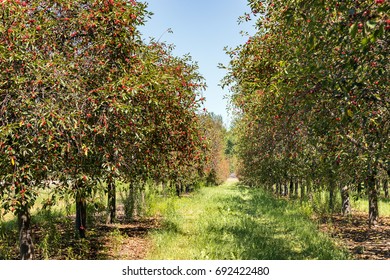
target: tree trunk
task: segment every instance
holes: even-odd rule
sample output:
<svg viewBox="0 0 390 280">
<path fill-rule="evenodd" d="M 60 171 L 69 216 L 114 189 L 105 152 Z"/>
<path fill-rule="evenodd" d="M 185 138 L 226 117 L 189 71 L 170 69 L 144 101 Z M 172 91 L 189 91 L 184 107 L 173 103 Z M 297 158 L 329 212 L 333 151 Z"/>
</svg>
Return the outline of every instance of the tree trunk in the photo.
<svg viewBox="0 0 390 280">
<path fill-rule="evenodd" d="M 86 211 L 87 213 L 86 206 L 86 201 L 84 196 L 79 193 L 76 196 L 76 230 L 78 230 L 80 239 L 81 238 L 85 238 L 86 224 Z"/>
<path fill-rule="evenodd" d="M 282 194 L 281 193 L 282 188 L 280 183 L 277 183 L 276 186 L 276 194 L 278 195 Z"/>
<path fill-rule="evenodd" d="M 375 175 L 376 177 L 376 172 L 372 170 L 369 170 L 366 183 L 367 190 L 369 203 L 369 226 L 375 225 L 378 220 L 379 216 L 378 203 L 378 196 L 376 186 L 376 182 Z"/>
<path fill-rule="evenodd" d="M 291 178 L 290 181 L 290 186 L 289 184 L 290 192 L 290 196 L 293 196 L 294 188 L 293 180 Z"/>
<path fill-rule="evenodd" d="M 305 185 L 302 181 L 301 183 L 301 200 L 303 200 L 304 199 L 306 195 L 305 190 Z"/>
<path fill-rule="evenodd" d="M 335 203 L 334 204 L 335 198 L 334 193 L 335 187 L 336 189 L 335 183 L 332 179 L 329 183 L 329 208 L 331 212 L 334 212 L 334 205 Z"/>
<path fill-rule="evenodd" d="M 135 185 L 135 183 L 131 183 L 130 186 L 129 190 L 129 194 L 127 203 L 128 207 L 127 211 L 127 215 L 126 215 L 129 220 L 134 220 L 138 214 L 137 211 L 137 198 L 137 194 L 136 194 L 138 186 Z"/>
<path fill-rule="evenodd" d="M 295 183 L 294 196 L 297 197 L 298 197 L 299 189 L 299 184 L 297 180 Z"/>
<path fill-rule="evenodd" d="M 384 194 L 386 199 L 390 198 L 389 197 L 388 181 L 387 178 L 385 181 L 384 179 L 383 186 Z"/>
<path fill-rule="evenodd" d="M 283 184 L 284 188 L 284 196 L 288 196 L 289 191 L 288 187 L 288 183 L 286 182 Z"/>
<path fill-rule="evenodd" d="M 146 206 L 145 191 L 143 188 L 140 193 L 140 212 L 141 216 L 145 215 Z"/>
<path fill-rule="evenodd" d="M 18 212 L 18 218 L 19 236 L 20 252 L 20 256 L 22 260 L 32 260 L 34 256 L 34 251 L 30 225 L 31 223 L 31 217 L 29 211 L 28 206 L 22 206 L 22 207 Z"/>
<path fill-rule="evenodd" d="M 381 196 L 380 181 L 381 180 L 376 180 L 375 184 L 376 186 L 377 196 L 380 197 Z"/>
<path fill-rule="evenodd" d="M 114 181 L 111 177 L 107 182 L 108 192 L 108 212 L 106 224 L 111 224 L 115 222 L 116 216 L 116 186 Z"/>
<path fill-rule="evenodd" d="M 350 214 L 351 212 L 350 198 L 349 194 L 349 190 L 348 186 L 345 186 L 341 188 L 342 206 L 342 214 L 345 216 Z"/>
<path fill-rule="evenodd" d="M 176 193 L 179 198 L 181 195 L 181 187 L 179 182 L 177 182 L 175 183 L 176 189 Z"/>
<path fill-rule="evenodd" d="M 312 189 L 312 182 L 313 181 L 309 180 L 307 182 L 307 194 L 310 198 L 311 195 Z"/>
</svg>

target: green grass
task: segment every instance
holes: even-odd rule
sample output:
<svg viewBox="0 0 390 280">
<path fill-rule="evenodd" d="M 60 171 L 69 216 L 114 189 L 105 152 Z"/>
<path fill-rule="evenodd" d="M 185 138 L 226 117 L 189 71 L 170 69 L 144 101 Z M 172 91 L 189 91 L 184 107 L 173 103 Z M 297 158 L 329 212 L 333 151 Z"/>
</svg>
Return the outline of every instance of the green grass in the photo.
<svg viewBox="0 0 390 280">
<path fill-rule="evenodd" d="M 368 199 L 366 198 L 358 198 L 360 199 L 356 200 L 351 199 L 351 201 L 352 209 L 356 210 L 356 211 L 368 213 Z M 379 200 L 378 198 L 378 204 L 379 214 L 381 217 L 386 216 L 386 217 L 390 216 L 390 203 L 389 199 L 380 198 Z"/>
<path fill-rule="evenodd" d="M 90 203 L 87 206 L 87 225 L 89 226 L 87 234 L 87 239 L 79 239 L 75 229 L 73 216 L 68 216 L 75 212 L 73 203 L 68 205 L 68 200 L 59 201 L 56 205 L 45 210 L 42 207 L 42 202 L 49 196 L 43 193 L 38 199 L 32 210 L 31 225 L 35 255 L 36 259 L 85 259 L 104 258 L 104 256 L 96 256 L 101 250 L 101 245 L 95 240 L 102 239 L 109 233 L 105 232 L 97 232 L 93 226 L 97 221 L 101 220 L 101 214 L 106 212 L 99 208 L 98 201 L 94 204 Z M 9 213 L 0 220 L 0 260 L 19 259 L 18 236 L 19 238 L 18 230 L 17 219 L 13 214 Z"/>
<path fill-rule="evenodd" d="M 154 207 L 155 212 L 163 215 L 164 219 L 163 228 L 150 234 L 154 244 L 154 248 L 147 259 L 243 259 L 344 259 L 348 258 L 346 251 L 338 248 L 330 238 L 318 231 L 317 225 L 310 218 L 312 211 L 308 208 L 302 208 L 299 204 L 277 199 L 260 189 L 252 189 L 235 185 L 225 185 L 218 187 L 202 188 L 194 196 L 173 199 L 159 200 Z"/>
<path fill-rule="evenodd" d="M 300 206 L 305 208 L 309 208 L 318 216 L 327 216 L 333 214 L 341 213 L 342 204 L 340 192 L 337 189 L 334 193 L 334 205 L 333 210 L 329 208 L 329 192 L 326 190 L 319 190 L 311 193 L 310 198 L 305 196 L 305 199 L 299 203 L 302 205 Z M 353 212 L 362 212 L 368 214 L 368 201 L 367 196 L 359 197 L 357 200 L 358 194 L 355 192 L 350 192 L 350 200 L 351 208 Z M 379 213 L 380 217 L 390 217 L 390 199 L 387 199 L 382 196 L 378 196 L 378 203 Z"/>
<path fill-rule="evenodd" d="M 97 229 L 93 227 L 88 228 L 87 239 L 79 239 L 75 231 L 73 218 L 68 216 L 64 215 L 64 211 L 56 210 L 41 210 L 35 212 L 31 220 L 32 227 L 35 257 L 37 259 L 64 259 L 68 260 L 99 259 L 104 259 L 105 257 L 102 251 L 102 245 L 100 240 L 104 240 L 106 236 L 111 237 L 109 231 L 101 232 Z M 0 222 L 0 260 L 19 259 L 18 234 L 18 228 L 16 218 Z M 91 221 L 89 224 L 93 225 L 92 220 L 96 218 L 93 215 L 93 206 L 89 207 L 90 214 L 87 219 Z"/>
</svg>

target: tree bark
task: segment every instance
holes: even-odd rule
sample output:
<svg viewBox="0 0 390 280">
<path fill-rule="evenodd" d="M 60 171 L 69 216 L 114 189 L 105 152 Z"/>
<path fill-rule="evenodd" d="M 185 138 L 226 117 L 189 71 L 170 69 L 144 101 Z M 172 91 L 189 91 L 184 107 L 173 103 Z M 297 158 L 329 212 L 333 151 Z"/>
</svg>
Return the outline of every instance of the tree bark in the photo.
<svg viewBox="0 0 390 280">
<path fill-rule="evenodd" d="M 295 185 L 294 194 L 295 197 L 298 197 L 299 189 L 299 184 L 297 180 L 294 185 Z"/>
<path fill-rule="evenodd" d="M 312 189 L 312 182 L 313 181 L 309 180 L 307 182 L 307 194 L 310 198 L 311 195 Z"/>
<path fill-rule="evenodd" d="M 176 190 L 176 194 L 179 198 L 181 195 L 181 186 L 179 185 L 182 185 L 178 182 L 175 183 Z"/>
<path fill-rule="evenodd" d="M 290 192 L 290 196 L 293 196 L 294 188 L 294 184 L 292 179 L 290 179 L 290 186 L 289 184 Z"/>
<path fill-rule="evenodd" d="M 31 218 L 27 204 L 26 206 L 22 206 L 22 207 L 18 212 L 18 220 L 19 234 L 20 254 L 20 258 L 23 260 L 32 260 L 34 256 L 34 250 L 30 224 L 31 224 Z"/>
<path fill-rule="evenodd" d="M 86 202 L 85 198 L 82 194 L 78 193 L 76 196 L 76 230 L 78 230 L 80 239 L 81 238 L 85 238 L 86 226 L 86 215 L 87 211 L 86 206 Z"/>
<path fill-rule="evenodd" d="M 334 212 L 334 205 L 335 203 L 334 204 L 335 198 L 334 193 L 335 187 L 336 189 L 335 183 L 332 179 L 329 183 L 329 208 L 331 212 Z"/>
<path fill-rule="evenodd" d="M 280 183 L 277 183 L 276 186 L 276 194 L 279 195 L 281 194 L 281 190 L 282 188 Z"/>
<path fill-rule="evenodd" d="M 373 170 L 369 170 L 366 182 L 367 186 L 366 185 L 367 189 L 369 204 L 369 226 L 375 225 L 377 222 L 379 217 L 378 202 L 378 195 L 376 187 L 376 172 Z"/>
<path fill-rule="evenodd" d="M 141 216 L 145 215 L 146 206 L 145 191 L 143 188 L 140 192 L 140 212 Z"/>
<path fill-rule="evenodd" d="M 384 194 L 386 199 L 390 198 L 389 197 L 388 181 L 387 178 L 385 181 L 384 179 L 383 186 Z"/>
<path fill-rule="evenodd" d="M 108 192 L 108 212 L 106 224 L 111 224 L 115 222 L 116 216 L 116 186 L 114 181 L 111 177 L 107 182 Z"/>
<path fill-rule="evenodd" d="M 137 213 L 136 208 L 136 193 L 137 187 L 135 184 L 135 182 L 131 182 L 129 188 L 128 197 L 127 195 L 125 206 L 126 204 L 125 208 L 126 218 L 131 221 L 132 220 L 136 217 Z"/>
<path fill-rule="evenodd" d="M 351 212 L 350 198 L 349 194 L 349 190 L 348 186 L 345 186 L 341 188 L 342 206 L 342 214 L 345 216 L 350 214 Z"/>
<path fill-rule="evenodd" d="M 379 198 L 381 195 L 381 193 L 380 182 L 381 184 L 380 180 L 376 180 L 375 185 L 376 185 L 377 195 Z"/>
<path fill-rule="evenodd" d="M 301 184 L 301 189 L 300 187 L 301 191 L 301 200 L 303 200 L 304 199 L 306 195 L 305 189 L 305 185 L 302 181 Z"/>
</svg>

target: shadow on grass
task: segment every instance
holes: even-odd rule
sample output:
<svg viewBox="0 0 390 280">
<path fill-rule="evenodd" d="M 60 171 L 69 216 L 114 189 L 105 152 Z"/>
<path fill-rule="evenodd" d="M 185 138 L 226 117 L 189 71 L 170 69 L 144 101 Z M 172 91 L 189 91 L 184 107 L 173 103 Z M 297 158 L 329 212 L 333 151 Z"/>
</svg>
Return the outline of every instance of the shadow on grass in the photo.
<svg viewBox="0 0 390 280">
<path fill-rule="evenodd" d="M 120 244 L 121 238 L 132 237 L 143 237 L 151 229 L 155 227 L 156 224 L 145 222 L 134 224 L 116 224 L 108 226 L 97 220 L 91 221 L 91 216 L 87 231 L 87 235 L 85 239 L 78 238 L 75 229 L 74 217 L 65 215 L 61 212 L 51 211 L 41 211 L 32 216 L 32 236 L 33 236 L 35 259 L 80 260 L 107 260 L 116 258 L 115 251 L 110 248 L 116 240 Z M 18 243 L 18 231 L 16 219 L 0 222 L 0 260 L 15 260 L 19 259 Z"/>
<path fill-rule="evenodd" d="M 74 225 L 74 218 L 67 216 L 60 212 L 42 210 L 32 216 L 31 229 L 34 246 L 34 258 L 39 260 L 46 259 L 95 259 L 96 255 L 101 249 L 101 243 L 97 239 L 96 231 L 92 228 L 89 230 L 87 239 L 80 239 L 76 237 Z M 11 220 L 0 222 L 0 259 L 7 260 L 15 260 L 19 259 L 18 242 L 18 228 L 16 218 Z"/>
<path fill-rule="evenodd" d="M 216 221 L 210 221 L 207 229 L 211 243 L 217 244 L 220 249 L 213 258 L 220 259 L 266 259 L 281 260 L 292 259 L 296 260 L 305 259 L 343 259 L 347 258 L 345 251 L 340 250 L 328 237 L 318 231 L 317 227 L 310 218 L 290 202 L 276 198 L 260 189 L 252 189 L 242 186 L 229 187 L 238 189 L 240 195 L 223 197 L 218 198 L 218 204 L 223 205 L 220 211 L 224 218 L 224 222 Z"/>
</svg>

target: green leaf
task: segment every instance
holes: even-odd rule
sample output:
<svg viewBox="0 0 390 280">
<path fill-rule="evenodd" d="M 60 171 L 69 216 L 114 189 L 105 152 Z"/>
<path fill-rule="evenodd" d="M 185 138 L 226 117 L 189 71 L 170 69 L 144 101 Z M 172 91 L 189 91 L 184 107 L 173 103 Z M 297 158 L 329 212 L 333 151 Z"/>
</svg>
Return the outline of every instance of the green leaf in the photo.
<svg viewBox="0 0 390 280">
<path fill-rule="evenodd" d="M 349 29 L 349 34 L 350 34 L 352 38 L 354 38 L 358 30 L 358 26 L 357 23 L 354 23 Z"/>
<path fill-rule="evenodd" d="M 376 25 L 376 22 L 373 20 L 368 20 L 366 23 L 367 27 L 371 29 L 374 29 Z"/>
<path fill-rule="evenodd" d="M 377 10 L 379 13 L 383 12 L 387 12 L 388 10 L 388 6 L 386 5 L 382 5 L 380 6 L 379 6 Z"/>
<path fill-rule="evenodd" d="M 384 33 L 384 26 L 382 23 L 379 28 L 380 29 L 375 30 L 374 35 L 374 36 L 376 39 L 379 38 L 383 37 Z"/>
<path fill-rule="evenodd" d="M 310 35 L 309 39 L 309 43 L 308 41 L 311 50 L 315 48 L 316 41 L 314 36 L 312 35 Z"/>
</svg>

